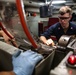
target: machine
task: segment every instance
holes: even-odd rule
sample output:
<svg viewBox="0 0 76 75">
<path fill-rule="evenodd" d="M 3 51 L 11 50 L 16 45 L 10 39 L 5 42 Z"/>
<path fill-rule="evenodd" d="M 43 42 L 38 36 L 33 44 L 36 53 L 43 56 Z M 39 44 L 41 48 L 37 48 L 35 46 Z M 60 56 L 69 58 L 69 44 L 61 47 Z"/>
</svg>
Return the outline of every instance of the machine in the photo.
<svg viewBox="0 0 76 75">
<path fill-rule="evenodd" d="M 71 70 L 75 72 L 71 74 L 74 75 L 75 75 L 76 72 L 74 70 L 76 70 L 72 67 L 70 67 L 67 62 L 69 60 L 69 56 L 73 54 L 75 54 L 76 46 L 75 48 L 76 38 L 74 37 L 63 35 L 58 42 L 55 47 L 48 46 L 44 45 L 41 41 L 32 34 L 28 28 L 27 21 L 28 21 L 25 13 L 24 7 L 23 0 L 15 0 L 15 1 L 8 3 L 1 1 L 1 5 L 2 4 L 0 9 L 1 11 L 1 17 L 0 26 L 9 38 L 13 39 L 15 38 L 16 42 L 15 40 L 16 43 L 13 43 L 12 40 L 10 45 L 6 43 L 1 39 L 0 44 L 0 55 L 1 55 L 0 57 L 2 62 L 0 63 L 4 65 L 5 66 L 0 65 L 0 71 L 11 71 L 13 69 L 12 64 L 12 59 L 11 59 L 13 54 L 20 49 L 23 51 L 25 51 L 29 49 L 30 49 L 39 53 L 43 55 L 44 57 L 44 59 L 35 66 L 35 69 L 32 75 L 57 75 L 60 73 L 57 74 L 57 72 L 56 67 L 60 68 L 58 69 L 62 68 L 62 71 L 65 67 L 69 69 L 69 66 L 71 69 Z M 14 37 L 13 37 L 7 32 L 9 31 Z M 67 72 L 66 69 L 65 72 Z M 65 74 L 68 75 L 68 74 L 69 73 Z M 5 63 L 4 61 L 5 59 Z M 75 68 L 75 65 L 74 66 Z"/>
</svg>

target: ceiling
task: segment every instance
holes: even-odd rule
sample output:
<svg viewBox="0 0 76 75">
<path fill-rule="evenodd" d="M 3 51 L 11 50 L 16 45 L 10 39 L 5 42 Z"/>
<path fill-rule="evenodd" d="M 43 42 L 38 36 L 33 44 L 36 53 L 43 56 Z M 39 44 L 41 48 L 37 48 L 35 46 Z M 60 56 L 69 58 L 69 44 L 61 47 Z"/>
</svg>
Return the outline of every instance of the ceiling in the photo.
<svg viewBox="0 0 76 75">
<path fill-rule="evenodd" d="M 76 9 L 76 0 L 23 0 L 25 7 L 26 10 L 30 12 L 38 12 L 39 13 L 39 8 L 40 6 L 48 5 L 50 3 L 50 5 L 52 5 L 54 10 L 55 9 L 57 11 L 59 8 L 64 5 L 67 5 L 71 7 L 72 9 Z M 8 2 L 15 3 L 15 0 L 0 0 L 0 1 L 3 1 L 8 3 Z M 50 2 L 51 2 L 51 3 Z"/>
<path fill-rule="evenodd" d="M 74 9 L 76 9 L 76 2 L 75 4 L 76 1 L 74 0 L 75 1 L 71 0 L 24 0 L 24 1 L 26 8 L 27 11 L 31 12 L 35 11 L 33 12 L 39 12 L 39 7 L 42 6 L 46 5 L 50 3 L 50 6 L 51 4 L 56 11 L 62 6 L 67 5 Z"/>
</svg>

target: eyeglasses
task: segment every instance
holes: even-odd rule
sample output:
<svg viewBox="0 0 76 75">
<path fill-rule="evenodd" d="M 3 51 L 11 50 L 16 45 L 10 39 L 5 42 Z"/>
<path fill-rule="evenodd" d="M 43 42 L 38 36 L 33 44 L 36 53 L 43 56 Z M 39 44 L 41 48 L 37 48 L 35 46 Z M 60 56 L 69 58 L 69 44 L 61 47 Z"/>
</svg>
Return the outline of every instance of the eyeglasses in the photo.
<svg viewBox="0 0 76 75">
<path fill-rule="evenodd" d="M 59 19 L 64 20 L 71 18 L 69 17 L 59 17 Z"/>
</svg>

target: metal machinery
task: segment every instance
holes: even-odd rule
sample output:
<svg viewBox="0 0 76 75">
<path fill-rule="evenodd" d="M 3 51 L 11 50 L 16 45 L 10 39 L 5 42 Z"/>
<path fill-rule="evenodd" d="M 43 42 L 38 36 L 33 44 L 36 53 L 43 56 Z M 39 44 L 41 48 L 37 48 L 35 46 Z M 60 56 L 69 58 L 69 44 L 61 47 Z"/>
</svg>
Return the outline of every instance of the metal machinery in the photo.
<svg viewBox="0 0 76 75">
<path fill-rule="evenodd" d="M 14 1 L 14 4 L 10 4 L 5 2 L 2 2 L 3 6 L 0 10 L 1 10 L 1 16 L 2 14 L 1 18 L 2 17 L 0 24 L 1 27 L 8 36 L 12 39 L 14 38 L 7 32 L 10 31 L 10 32 L 14 37 L 16 40 L 19 47 L 17 47 L 19 48 L 15 47 L 16 45 L 11 42 L 12 45 L 10 45 L 1 41 L 0 42 L 0 60 L 1 58 L 0 62 L 1 60 L 0 67 L 0 71 L 11 71 L 13 69 L 12 62 L 12 55 L 17 51 L 20 49 L 24 51 L 28 50 L 29 49 L 30 49 L 39 53 L 43 55 L 44 57 L 44 59 L 38 63 L 35 67 L 35 69 L 32 75 L 50 75 L 48 74 L 52 75 L 54 72 L 55 71 L 51 72 L 52 68 L 53 70 L 60 62 L 60 65 L 62 65 L 61 63 L 65 63 L 63 62 L 67 60 L 64 60 L 68 57 L 67 56 L 72 54 L 76 52 L 74 52 L 76 48 L 75 46 L 76 40 L 76 39 L 70 36 L 63 35 L 58 42 L 55 47 L 52 47 L 44 45 L 42 42 L 40 42 L 38 38 L 34 38 L 36 37 L 32 35 L 29 30 L 27 26 L 27 22 L 23 4 L 23 0 L 18 0 Z M 16 7 L 12 7 L 14 6 L 16 5 Z M 69 52 L 72 51 L 71 53 Z M 13 44 L 14 46 L 12 46 Z M 74 75 L 73 73 L 72 75 Z"/>
<path fill-rule="evenodd" d="M 49 75 L 51 67 L 52 62 L 54 55 L 55 51 L 54 48 L 50 48 L 48 45 L 48 47 L 38 41 L 38 39 L 35 40 L 34 38 L 36 37 L 33 37 L 28 28 L 27 25 L 25 12 L 23 4 L 23 0 L 15 0 L 13 4 L 9 3 L 7 3 L 6 0 L 4 1 L 6 2 L 2 2 L 0 3 L 2 4 L 1 9 L 1 20 L 0 25 L 1 29 L 3 29 L 7 36 L 12 39 L 15 38 L 16 40 L 17 45 L 18 43 L 18 48 L 16 47 L 16 43 L 15 45 L 11 40 L 11 44 L 13 45 L 10 45 L 4 42 L 0 41 L 0 47 L 1 51 L 0 49 L 1 60 L 0 71 L 11 71 L 13 69 L 12 62 L 12 55 L 17 51 L 20 49 L 24 51 L 28 50 L 29 49 L 34 50 L 32 51 L 37 51 L 37 52 L 42 54 L 44 57 L 44 59 L 36 65 L 35 69 L 33 73 L 33 75 L 47 75 L 45 74 Z M 9 31 L 14 37 L 11 36 L 8 32 Z M 16 4 L 16 8 L 15 6 Z"/>
<path fill-rule="evenodd" d="M 63 48 L 63 49 L 58 49 L 57 52 L 56 52 L 57 54 L 61 54 L 61 56 L 60 55 L 54 55 L 58 57 L 55 57 L 56 59 L 54 59 L 54 62 L 56 62 L 54 63 L 56 65 L 50 70 L 50 75 L 75 75 L 76 73 L 75 70 L 76 70 L 76 62 L 75 62 L 75 64 L 72 64 L 73 63 L 73 60 L 70 60 L 71 59 L 71 56 L 74 56 L 75 57 L 76 56 L 76 41 L 75 40 L 76 40 L 76 38 L 73 37 L 70 37 L 70 36 L 65 36 L 64 34 L 60 39 L 59 42 L 60 46 L 58 47 Z M 57 63 L 56 61 L 60 60 L 60 62 L 59 61 L 57 65 L 55 63 Z M 74 61 L 76 61 L 76 59 L 74 59 Z M 58 52 L 60 50 L 61 52 Z M 72 62 L 71 64 L 70 62 Z M 62 46 L 62 47 L 59 47 Z M 62 53 L 62 52 L 64 52 Z M 60 59 L 61 58 L 61 59 Z M 69 61 L 70 60 L 70 61 Z"/>
</svg>

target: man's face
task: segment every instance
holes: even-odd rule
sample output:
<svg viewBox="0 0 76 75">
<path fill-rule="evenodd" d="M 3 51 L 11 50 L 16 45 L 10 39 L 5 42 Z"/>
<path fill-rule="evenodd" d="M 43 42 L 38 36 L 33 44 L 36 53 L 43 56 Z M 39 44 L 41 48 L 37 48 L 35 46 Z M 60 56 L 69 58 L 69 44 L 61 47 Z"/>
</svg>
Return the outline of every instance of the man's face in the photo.
<svg viewBox="0 0 76 75">
<path fill-rule="evenodd" d="M 62 15 L 59 15 L 59 22 L 60 22 L 62 27 L 64 28 L 62 29 L 67 29 L 69 26 L 69 22 L 71 18 L 71 14 L 70 16 L 69 13 L 66 13 Z"/>
</svg>

